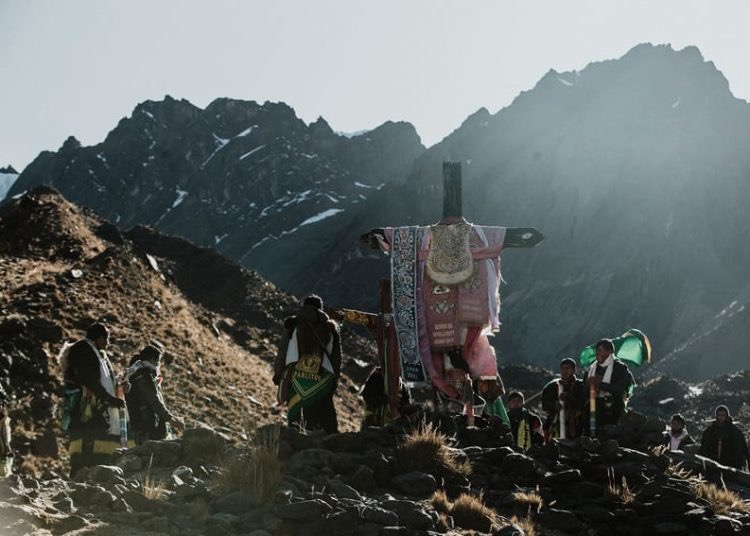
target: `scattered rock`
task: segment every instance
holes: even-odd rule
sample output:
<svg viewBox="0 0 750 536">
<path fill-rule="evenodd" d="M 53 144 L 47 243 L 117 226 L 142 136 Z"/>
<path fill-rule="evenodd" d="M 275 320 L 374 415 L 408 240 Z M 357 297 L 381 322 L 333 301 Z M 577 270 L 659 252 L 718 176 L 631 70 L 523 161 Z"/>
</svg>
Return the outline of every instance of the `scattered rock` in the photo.
<svg viewBox="0 0 750 536">
<path fill-rule="evenodd" d="M 422 497 L 429 495 L 435 491 L 437 487 L 437 483 L 434 476 L 418 471 L 414 471 L 393 477 L 391 482 L 397 489 L 407 495 Z"/>
</svg>

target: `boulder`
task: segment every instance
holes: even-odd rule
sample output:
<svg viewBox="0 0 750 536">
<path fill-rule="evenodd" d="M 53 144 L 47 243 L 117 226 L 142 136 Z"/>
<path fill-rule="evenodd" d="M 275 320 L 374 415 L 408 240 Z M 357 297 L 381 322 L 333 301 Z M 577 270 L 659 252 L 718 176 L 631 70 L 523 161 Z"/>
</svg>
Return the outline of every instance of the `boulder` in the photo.
<svg viewBox="0 0 750 536">
<path fill-rule="evenodd" d="M 415 502 L 406 500 L 390 500 L 379 504 L 382 508 L 396 513 L 401 523 L 409 528 L 419 530 L 426 530 L 430 528 L 434 525 L 434 521 L 431 515 L 426 512 Z"/>
<path fill-rule="evenodd" d="M 580 534 L 585 529 L 585 525 L 571 511 L 551 508 L 539 514 L 539 520 L 541 525 L 548 529 L 557 530 L 568 533 Z"/>
<path fill-rule="evenodd" d="M 429 495 L 435 491 L 437 487 L 437 483 L 434 476 L 418 471 L 414 471 L 408 473 L 402 474 L 392 478 L 391 482 L 398 490 L 407 495 L 422 497 Z"/>
<path fill-rule="evenodd" d="M 352 487 L 336 479 L 329 481 L 327 491 L 333 494 L 340 498 L 346 498 L 361 501 L 362 497 L 358 491 Z"/>
<path fill-rule="evenodd" d="M 291 503 L 278 505 L 273 508 L 273 514 L 279 518 L 294 521 L 311 521 L 319 519 L 323 515 L 330 512 L 333 509 L 326 502 L 318 499 L 307 500 Z"/>
<path fill-rule="evenodd" d="M 370 522 L 385 526 L 399 525 L 399 517 L 396 513 L 377 506 L 367 506 L 362 511 L 362 518 Z"/>
<path fill-rule="evenodd" d="M 123 469 L 115 465 L 97 465 L 99 466 L 85 467 L 78 471 L 75 477 L 76 481 L 92 482 L 106 484 L 112 484 L 116 483 L 116 478 L 122 478 L 124 474 Z"/>
<path fill-rule="evenodd" d="M 247 512 L 247 511 L 260 505 L 259 501 L 246 494 L 239 491 L 236 491 L 220 497 L 211 503 L 211 507 L 215 512 L 231 514 L 238 516 Z"/>
</svg>

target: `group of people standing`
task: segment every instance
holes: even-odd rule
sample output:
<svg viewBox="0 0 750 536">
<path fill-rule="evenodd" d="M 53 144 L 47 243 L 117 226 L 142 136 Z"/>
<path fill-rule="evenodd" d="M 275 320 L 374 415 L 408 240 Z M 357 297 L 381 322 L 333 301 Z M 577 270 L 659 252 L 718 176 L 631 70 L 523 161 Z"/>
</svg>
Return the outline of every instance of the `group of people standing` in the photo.
<svg viewBox="0 0 750 536">
<path fill-rule="evenodd" d="M 61 406 L 61 425 L 68 435 L 71 472 L 72 477 L 83 467 L 107 463 L 115 449 L 131 447 L 151 439 L 164 439 L 170 435 L 170 426 L 180 431 L 183 427 L 183 421 L 167 409 L 161 391 L 161 366 L 164 348 L 158 341 L 147 343 L 140 352 L 132 358 L 128 367 L 122 374 L 117 375 L 107 353 L 111 332 L 105 324 L 95 323 L 88 328 L 84 338 L 64 346 L 58 358 L 65 382 Z"/>
<path fill-rule="evenodd" d="M 603 339 L 596 343 L 596 360 L 580 374 L 575 360 L 568 358 L 561 360 L 559 376 L 546 384 L 541 393 L 541 406 L 545 415 L 543 419 L 528 408 L 523 393 L 514 390 L 506 395 L 501 376 L 481 378 L 473 383 L 475 413 L 513 435 L 514 440 L 524 451 L 558 438 L 574 439 L 583 435 L 592 435 L 605 426 L 620 424 L 635 385 L 635 380 L 627 365 L 616 357 L 613 340 Z M 284 333 L 274 365 L 274 382 L 278 387 L 278 402 L 288 406 L 288 424 L 334 433 L 338 429 L 333 399 L 341 369 L 341 340 L 339 326 L 324 310 L 322 298 L 312 295 L 305 299 L 297 315 L 284 322 Z M 715 419 L 703 434 L 699 454 L 727 466 L 743 468 L 748 460 L 748 448 L 743 434 L 733 423 L 726 405 L 716 409 Z M 405 414 L 411 402 L 410 393 L 403 381 L 398 382 L 398 415 L 393 415 L 392 404 L 384 389 L 387 381 L 379 365 L 371 373 L 360 392 L 365 404 L 364 426 L 382 426 L 400 414 Z M 680 450 L 694 442 L 686 430 L 684 416 L 677 414 L 672 417 L 669 430 L 664 435 L 663 443 L 669 450 Z"/>
</svg>

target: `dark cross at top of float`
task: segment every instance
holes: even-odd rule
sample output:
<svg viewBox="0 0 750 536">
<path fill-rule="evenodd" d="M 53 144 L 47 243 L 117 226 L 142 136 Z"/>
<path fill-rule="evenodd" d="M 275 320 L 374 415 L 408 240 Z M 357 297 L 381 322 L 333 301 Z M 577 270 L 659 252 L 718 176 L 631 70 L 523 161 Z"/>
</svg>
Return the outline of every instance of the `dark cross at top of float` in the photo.
<svg viewBox="0 0 750 536">
<path fill-rule="evenodd" d="M 462 175 L 460 162 L 443 162 L 443 171 L 444 186 L 443 195 L 443 218 L 439 223 L 450 224 L 464 219 L 462 208 Z M 536 228 L 507 228 L 503 248 L 528 248 L 535 247 L 544 240 L 544 235 Z M 374 229 L 361 236 L 362 242 L 372 248 L 377 249 L 378 245 L 375 235 L 383 233 L 382 229 Z"/>
</svg>

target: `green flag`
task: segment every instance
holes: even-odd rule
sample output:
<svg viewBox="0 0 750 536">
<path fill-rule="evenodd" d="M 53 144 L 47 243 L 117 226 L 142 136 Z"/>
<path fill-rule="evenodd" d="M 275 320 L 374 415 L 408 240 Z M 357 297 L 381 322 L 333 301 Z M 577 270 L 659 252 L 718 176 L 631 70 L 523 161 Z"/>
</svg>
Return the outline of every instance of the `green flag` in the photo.
<svg viewBox="0 0 750 536">
<path fill-rule="evenodd" d="M 651 344 L 646 334 L 639 330 L 630 328 L 620 337 L 612 339 L 615 349 L 615 355 L 621 360 L 637 367 L 644 363 L 651 361 Z M 590 345 L 583 349 L 579 357 L 579 363 L 584 367 L 588 367 L 594 362 L 596 352 L 595 345 Z"/>
</svg>

